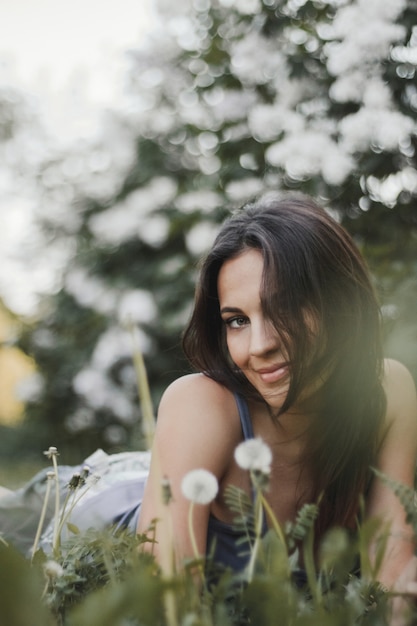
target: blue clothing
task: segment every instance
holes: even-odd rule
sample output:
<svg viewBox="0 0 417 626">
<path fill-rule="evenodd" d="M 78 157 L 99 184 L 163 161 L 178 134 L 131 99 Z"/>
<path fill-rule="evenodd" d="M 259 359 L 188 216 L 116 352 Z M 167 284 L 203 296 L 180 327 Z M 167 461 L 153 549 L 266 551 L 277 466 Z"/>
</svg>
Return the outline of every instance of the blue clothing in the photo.
<svg viewBox="0 0 417 626">
<path fill-rule="evenodd" d="M 211 583 L 216 580 L 216 568 L 231 568 L 235 573 L 242 572 L 249 562 L 250 556 L 250 547 L 248 542 L 251 538 L 244 532 L 238 530 L 231 524 L 226 523 L 218 519 L 210 514 L 208 522 L 207 542 L 206 553 L 211 558 L 215 570 L 210 576 Z M 238 394 L 234 394 L 239 414 L 243 438 L 245 440 L 254 438 L 252 423 L 247 403 L 245 399 Z M 307 583 L 306 571 L 298 569 L 292 573 L 293 582 L 300 588 L 304 587 Z M 268 529 L 265 516 L 264 515 L 262 535 L 265 535 Z"/>
<path fill-rule="evenodd" d="M 208 524 L 207 551 L 208 554 L 213 544 L 213 540 L 216 540 L 216 560 L 230 566 L 235 570 L 240 570 L 244 565 L 246 560 L 237 555 L 236 548 L 233 538 L 239 539 L 239 533 L 236 533 L 232 525 L 220 521 L 210 514 Z M 239 414 L 243 438 L 245 440 L 254 438 L 252 425 L 248 407 L 246 402 L 243 397 L 238 394 L 234 394 Z M 134 532 L 137 526 L 140 512 L 141 503 L 139 502 L 114 520 L 119 526 L 128 528 Z"/>
<path fill-rule="evenodd" d="M 208 523 L 206 553 L 212 557 L 213 562 L 225 567 L 229 567 L 237 572 L 243 570 L 249 559 L 249 546 L 245 543 L 246 535 L 239 531 L 231 524 L 226 523 L 218 519 L 210 513 Z M 243 440 L 247 440 L 254 437 L 251 419 L 248 407 L 244 398 L 238 394 L 234 394 L 239 414 Z M 125 512 L 114 520 L 119 527 L 126 527 L 135 532 L 139 518 L 141 502 L 139 502 Z M 264 533 L 267 530 L 266 521 L 264 524 Z"/>
<path fill-rule="evenodd" d="M 237 572 L 243 570 L 249 561 L 249 552 L 248 539 L 247 535 L 238 530 L 231 524 L 222 521 L 210 514 L 208 522 L 207 541 L 206 554 L 211 556 L 214 563 L 230 568 Z M 243 440 L 253 439 L 254 435 L 249 410 L 246 402 L 243 397 L 238 394 L 234 394 L 239 414 L 243 438 Z M 263 535 L 267 530 L 266 519 L 264 522 Z"/>
<path fill-rule="evenodd" d="M 245 535 L 235 529 L 232 524 L 226 523 L 216 518 L 210 513 L 208 522 L 206 554 L 211 556 L 215 563 L 231 568 L 235 571 L 242 571 L 249 560 L 248 551 L 249 545 L 245 547 L 244 543 Z M 254 438 L 252 424 L 247 404 L 243 397 L 238 394 L 234 394 L 239 414 L 243 438 L 243 440 Z M 140 502 L 120 516 L 114 521 L 121 527 L 126 527 L 134 532 L 137 526 L 140 512 Z M 264 523 L 264 533 L 267 529 L 266 523 Z"/>
</svg>

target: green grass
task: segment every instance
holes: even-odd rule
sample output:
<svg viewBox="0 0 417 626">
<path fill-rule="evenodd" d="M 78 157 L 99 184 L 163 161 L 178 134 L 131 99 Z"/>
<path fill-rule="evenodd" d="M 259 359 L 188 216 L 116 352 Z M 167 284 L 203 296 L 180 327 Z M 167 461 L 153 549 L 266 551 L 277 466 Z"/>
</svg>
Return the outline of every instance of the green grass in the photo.
<svg viewBox="0 0 417 626">
<path fill-rule="evenodd" d="M 21 461 L 14 463 L 0 463 L 0 485 L 9 489 L 16 489 L 22 486 L 27 481 L 33 477 L 35 473 L 47 465 L 47 461 L 42 460 L 38 462 L 34 461 Z"/>
</svg>

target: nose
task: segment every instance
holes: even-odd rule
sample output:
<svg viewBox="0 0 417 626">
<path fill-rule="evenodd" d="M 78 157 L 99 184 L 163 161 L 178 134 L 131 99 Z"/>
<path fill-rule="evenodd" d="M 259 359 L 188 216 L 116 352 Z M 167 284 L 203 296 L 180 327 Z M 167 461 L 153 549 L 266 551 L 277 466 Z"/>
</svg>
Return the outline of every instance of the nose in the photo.
<svg viewBox="0 0 417 626">
<path fill-rule="evenodd" d="M 263 320 L 258 323 L 251 322 L 251 330 L 250 353 L 254 356 L 261 356 L 277 350 L 280 343 L 278 334 L 272 323 L 264 320 Z"/>
</svg>

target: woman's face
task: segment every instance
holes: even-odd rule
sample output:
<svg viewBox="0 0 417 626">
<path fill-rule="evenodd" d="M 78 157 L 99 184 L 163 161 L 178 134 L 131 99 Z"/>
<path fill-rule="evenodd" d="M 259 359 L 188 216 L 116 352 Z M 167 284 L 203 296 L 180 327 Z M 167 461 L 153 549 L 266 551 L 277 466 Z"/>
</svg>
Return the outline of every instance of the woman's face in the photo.
<svg viewBox="0 0 417 626">
<path fill-rule="evenodd" d="M 271 408 L 279 410 L 284 402 L 289 389 L 290 364 L 280 337 L 270 320 L 262 312 L 260 291 L 262 283 L 263 261 L 262 253 L 255 249 L 250 249 L 226 261 L 221 267 L 218 278 L 218 292 L 221 316 L 226 328 L 226 339 L 229 353 L 232 360 Z"/>
</svg>

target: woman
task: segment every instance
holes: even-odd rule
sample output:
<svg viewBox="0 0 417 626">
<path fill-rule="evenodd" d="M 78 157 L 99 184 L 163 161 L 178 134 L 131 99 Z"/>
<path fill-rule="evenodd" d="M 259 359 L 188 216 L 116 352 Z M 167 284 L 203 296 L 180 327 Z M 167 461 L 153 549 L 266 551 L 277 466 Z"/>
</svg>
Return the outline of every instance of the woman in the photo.
<svg viewBox="0 0 417 626">
<path fill-rule="evenodd" d="M 184 335 L 184 351 L 198 373 L 182 377 L 169 386 L 161 399 L 149 474 L 147 457 L 104 459 L 97 453 L 87 461 L 101 477 L 99 494 L 81 501 L 73 522 L 82 528 L 114 521 L 146 534 L 156 518 L 156 543 L 151 546 L 163 566 L 170 570 L 173 545 L 178 564 L 198 553 L 211 553 L 215 545 L 214 560 L 239 571 L 247 564 L 232 526 L 233 516 L 225 500 L 225 489 L 231 484 L 252 494 L 248 472 L 241 469 L 234 459 L 234 450 L 243 439 L 259 436 L 272 450 L 270 487 L 265 496 L 278 522 L 293 521 L 303 503 L 320 501 L 316 532 L 317 542 L 331 525 L 355 528 L 361 494 L 365 496 L 367 516 L 376 516 L 391 524 L 386 555 L 379 572 L 379 582 L 391 588 L 402 571 L 404 578 L 416 579 L 411 528 L 407 526 L 403 508 L 391 490 L 370 471 L 374 466 L 394 480 L 413 487 L 417 442 L 417 403 L 413 380 L 405 367 L 392 360 L 383 360 L 381 349 L 379 309 L 365 263 L 347 232 L 324 211 L 307 198 L 292 197 L 259 201 L 240 210 L 224 224 L 201 269 L 192 316 Z M 21 525 L 21 545 L 26 549 L 33 541 L 30 535 L 39 516 L 39 478 L 20 495 L 2 497 L 1 529 L 9 519 L 10 537 Z M 195 547 L 189 532 L 188 518 L 190 503 L 181 492 L 182 477 L 195 468 L 207 469 L 218 479 L 218 496 L 209 504 L 194 508 Z M 167 477 L 173 497 L 168 507 L 161 502 L 161 480 Z M 138 506 L 138 471 L 146 488 Z M 37 508 L 37 515 L 27 516 L 26 511 Z M 42 545 L 51 543 L 52 529 Z M 72 468 L 59 472 L 65 478 Z M 114 474 L 123 475 L 116 484 Z M 10 511 L 16 511 L 17 524 Z"/>
<path fill-rule="evenodd" d="M 404 510 L 395 495 L 380 479 L 374 477 L 370 468 L 375 467 L 396 481 L 413 487 L 417 441 L 417 404 L 413 380 L 404 365 L 382 358 L 379 310 L 365 263 L 347 232 L 310 199 L 294 198 L 264 200 L 244 207 L 224 224 L 202 266 L 192 316 L 184 335 L 184 351 L 198 373 L 179 378 L 165 391 L 160 404 L 150 472 L 140 510 L 138 530 L 144 533 L 157 517 L 155 552 L 162 562 L 169 553 L 173 536 L 178 562 L 194 555 L 188 528 L 189 501 L 181 493 L 181 479 L 194 468 L 205 468 L 214 474 L 219 484 L 218 496 L 209 504 L 194 508 L 197 549 L 203 555 L 217 539 L 216 559 L 239 570 L 244 564 L 231 529 L 233 515 L 223 497 L 229 484 L 251 492 L 249 475 L 234 462 L 234 449 L 246 436 L 260 437 L 271 448 L 273 456 L 267 500 L 279 522 L 293 521 L 302 503 L 321 501 L 316 528 L 318 540 L 331 525 L 355 528 L 361 493 L 366 497 L 366 516 L 376 516 L 391 523 L 386 555 L 379 572 L 379 581 L 390 588 L 413 556 L 412 530 L 406 524 Z M 168 478 L 173 498 L 168 508 L 160 505 L 160 476 Z"/>
</svg>

